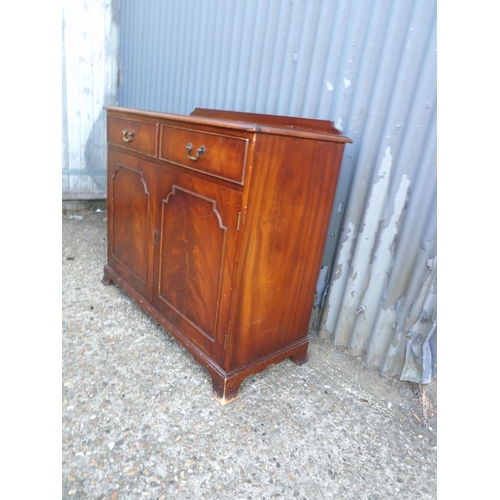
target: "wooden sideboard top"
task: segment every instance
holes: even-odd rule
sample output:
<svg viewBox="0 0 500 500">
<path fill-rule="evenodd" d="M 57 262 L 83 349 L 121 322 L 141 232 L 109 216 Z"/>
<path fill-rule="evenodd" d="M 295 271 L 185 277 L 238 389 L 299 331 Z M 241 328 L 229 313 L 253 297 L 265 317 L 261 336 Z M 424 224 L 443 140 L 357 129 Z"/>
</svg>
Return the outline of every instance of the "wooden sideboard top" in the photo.
<svg viewBox="0 0 500 500">
<path fill-rule="evenodd" d="M 327 120 L 323 120 L 242 112 L 215 110 L 197 108 L 189 115 L 184 115 L 146 111 L 115 106 L 103 106 L 106 110 L 118 116 L 120 115 L 148 117 L 157 120 L 170 120 L 207 125 L 217 126 L 250 132 L 308 138 L 334 142 L 351 143 L 351 139 L 342 135 L 340 131 L 334 127 L 334 123 Z"/>
</svg>

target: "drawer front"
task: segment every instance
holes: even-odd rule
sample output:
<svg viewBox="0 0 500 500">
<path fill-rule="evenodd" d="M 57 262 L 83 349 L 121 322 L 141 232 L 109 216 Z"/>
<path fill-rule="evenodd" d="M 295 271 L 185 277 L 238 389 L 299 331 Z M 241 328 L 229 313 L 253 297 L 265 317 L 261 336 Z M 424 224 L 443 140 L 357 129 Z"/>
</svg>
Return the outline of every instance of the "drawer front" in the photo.
<svg viewBox="0 0 500 500">
<path fill-rule="evenodd" d="M 114 145 L 152 157 L 157 157 L 157 123 L 146 122 L 132 119 L 126 119 L 114 117 L 108 117 L 108 142 Z"/>
<path fill-rule="evenodd" d="M 226 135 L 221 133 L 201 131 L 191 128 L 166 125 L 161 125 L 160 138 L 160 159 L 167 161 L 186 168 L 204 173 L 211 176 L 227 180 L 240 185 L 244 184 L 249 145 L 249 138 Z"/>
</svg>

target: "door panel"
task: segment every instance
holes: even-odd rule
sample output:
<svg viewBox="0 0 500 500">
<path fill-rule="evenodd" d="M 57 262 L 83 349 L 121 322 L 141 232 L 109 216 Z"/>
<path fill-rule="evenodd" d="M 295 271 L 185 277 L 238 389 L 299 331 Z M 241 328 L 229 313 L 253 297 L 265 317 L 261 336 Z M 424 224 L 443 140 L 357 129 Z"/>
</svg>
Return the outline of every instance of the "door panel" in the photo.
<svg viewBox="0 0 500 500">
<path fill-rule="evenodd" d="M 224 337 L 228 322 L 237 234 L 236 230 L 241 198 L 240 193 L 161 166 L 158 188 L 160 206 L 159 226 L 158 271 L 156 279 L 155 307 L 201 348 L 218 359 L 222 356 Z"/>
<path fill-rule="evenodd" d="M 214 341 L 217 316 L 217 305 L 221 283 L 220 279 L 225 251 L 227 229 L 222 223 L 221 216 L 216 207 L 217 201 L 173 184 L 172 190 L 162 202 L 161 239 L 159 281 L 159 297 L 195 326 L 210 340 Z"/>
<path fill-rule="evenodd" d="M 108 214 L 110 226 L 108 248 L 108 261 L 110 266 L 148 300 L 152 298 L 153 227 L 154 215 L 151 211 L 152 205 L 151 181 L 155 166 L 132 157 L 109 150 L 109 157 L 110 167 L 108 175 Z"/>
</svg>

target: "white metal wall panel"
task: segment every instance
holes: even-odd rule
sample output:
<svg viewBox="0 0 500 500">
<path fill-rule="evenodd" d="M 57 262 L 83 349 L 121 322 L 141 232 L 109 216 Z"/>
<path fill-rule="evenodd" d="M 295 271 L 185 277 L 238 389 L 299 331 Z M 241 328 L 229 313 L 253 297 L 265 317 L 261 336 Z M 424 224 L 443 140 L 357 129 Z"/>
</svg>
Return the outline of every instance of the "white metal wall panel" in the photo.
<svg viewBox="0 0 500 500">
<path fill-rule="evenodd" d="M 63 153 L 62 188 L 63 199 L 104 199 L 106 190 L 106 141 L 104 104 L 116 104 L 118 85 L 117 81 L 119 30 L 119 5 L 117 1 L 109 0 L 68 0 L 63 3 L 62 16 L 62 81 L 63 85 L 62 120 L 62 149 Z"/>
<path fill-rule="evenodd" d="M 383 373 L 422 383 L 430 382 L 435 363 L 436 315 L 436 0 L 178 0 L 141 2 L 122 0 L 120 106 L 185 114 L 200 107 L 329 119 L 355 142 L 346 149 L 333 210 L 324 264 L 331 268 L 330 287 L 321 324 L 323 329 L 331 333 L 335 343 L 365 354 L 368 362 L 380 368 Z"/>
</svg>

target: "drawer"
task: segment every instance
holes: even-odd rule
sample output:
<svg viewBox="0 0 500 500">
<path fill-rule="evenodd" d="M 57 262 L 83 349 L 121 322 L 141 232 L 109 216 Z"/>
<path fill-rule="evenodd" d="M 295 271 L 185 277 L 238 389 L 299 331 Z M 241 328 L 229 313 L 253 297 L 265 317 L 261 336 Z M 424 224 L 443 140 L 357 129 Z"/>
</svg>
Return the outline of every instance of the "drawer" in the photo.
<svg viewBox="0 0 500 500">
<path fill-rule="evenodd" d="M 156 157 L 157 153 L 157 124 L 138 120 L 119 118 L 111 116 L 108 119 L 108 142 L 114 145 L 152 157 Z"/>
<path fill-rule="evenodd" d="M 186 168 L 242 185 L 244 184 L 245 174 L 249 145 L 249 137 L 238 137 L 215 132 L 200 131 L 193 128 L 168 125 L 161 125 L 160 136 L 160 159 L 167 161 Z"/>
</svg>

